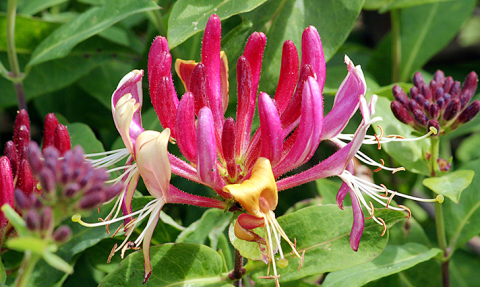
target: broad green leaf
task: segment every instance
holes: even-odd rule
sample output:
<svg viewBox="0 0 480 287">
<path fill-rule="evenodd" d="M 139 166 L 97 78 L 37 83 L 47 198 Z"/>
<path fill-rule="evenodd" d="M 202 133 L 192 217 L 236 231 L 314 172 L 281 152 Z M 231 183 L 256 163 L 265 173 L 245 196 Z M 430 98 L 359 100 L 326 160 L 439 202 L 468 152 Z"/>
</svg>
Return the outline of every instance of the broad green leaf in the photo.
<svg viewBox="0 0 480 287">
<path fill-rule="evenodd" d="M 134 68 L 132 64 L 118 61 L 109 61 L 103 63 L 79 80 L 78 84 L 93 97 L 103 104 L 107 109 L 111 109 L 111 97 L 121 79 Z"/>
<path fill-rule="evenodd" d="M 36 46 L 57 28 L 61 25 L 57 23 L 50 22 L 40 19 L 18 15 L 15 20 L 15 45 L 17 53 L 32 53 Z M 5 14 L 0 14 L 0 51 L 7 51 L 6 23 L 7 19 Z"/>
<path fill-rule="evenodd" d="M 81 123 L 72 123 L 67 126 L 70 136 L 71 140 L 72 148 L 76 145 L 80 145 L 84 150 L 85 154 L 104 152 L 103 144 L 98 140 L 93 132 L 88 125 Z"/>
<path fill-rule="evenodd" d="M 146 0 L 137 0 L 133 1 L 121 0 L 111 0 L 106 2 L 104 6 L 100 7 L 94 7 L 78 16 L 76 19 L 62 26 L 56 30 L 43 41 L 34 51 L 31 59 L 28 64 L 29 67 L 50 60 L 63 57 L 67 55 L 76 44 L 104 30 L 119 21 L 133 14 L 151 10 L 159 8 L 154 2 Z"/>
<path fill-rule="evenodd" d="M 67 263 L 61 258 L 55 254 L 51 252 L 45 251 L 47 252 L 44 252 L 42 257 L 45 261 L 47 263 L 52 267 L 53 267 L 58 270 L 68 274 L 72 274 L 73 272 L 73 267 L 71 266 Z"/>
<path fill-rule="evenodd" d="M 30 236 L 26 236 L 24 237 L 20 237 L 12 238 L 6 242 L 8 248 L 16 250 L 21 252 L 25 252 L 26 250 L 30 250 L 31 252 L 36 254 L 38 255 L 42 255 L 48 247 L 49 243 L 48 241 L 42 240 L 42 239 Z"/>
<path fill-rule="evenodd" d="M 425 152 L 429 150 L 430 143 L 428 138 L 420 141 L 413 141 L 391 142 L 382 145 L 382 148 L 402 166 L 408 171 L 415 173 L 426 175 L 430 174 L 427 161 L 425 158 Z M 375 116 L 382 117 L 383 120 L 376 123 L 382 127 L 385 135 L 400 135 L 406 138 L 413 138 L 419 136 L 417 132 L 411 127 L 398 121 L 393 114 L 390 108 L 390 101 L 384 97 L 379 97 L 376 105 Z M 374 128 L 377 134 L 381 133 L 380 129 L 375 124 Z"/>
<path fill-rule="evenodd" d="M 350 246 L 349 239 L 352 223 L 352 209 L 348 207 L 341 211 L 336 205 L 320 205 L 322 206 L 309 207 L 301 210 L 278 218 L 278 222 L 288 236 L 292 240 L 296 239 L 297 251 L 301 254 L 306 251 L 302 268 L 298 271 L 300 259 L 289 253 L 290 248 L 283 239 L 282 246 L 286 259 L 290 260 L 287 268 L 279 269 L 277 273 L 281 274 L 280 283 L 299 279 L 310 275 L 340 270 L 370 261 L 380 255 L 385 247 L 388 240 L 388 235 L 381 237 L 383 227 L 372 220 L 367 220 L 358 251 L 353 251 Z M 245 267 L 251 274 L 253 280 L 262 284 L 270 283 L 272 282 L 258 277 L 267 275 L 267 265 L 262 262 L 249 262 Z M 383 219 L 389 227 L 405 217 L 404 213 L 397 211 L 382 209 L 375 209 L 375 215 Z"/>
<path fill-rule="evenodd" d="M 353 267 L 334 272 L 328 274 L 322 286 L 352 286 L 350 287 L 361 286 L 369 282 L 410 268 L 418 264 L 418 263 L 426 261 L 442 253 L 442 250 L 435 248 L 430 249 L 423 245 L 415 243 L 407 243 L 407 244 L 400 246 L 387 245 L 381 255 L 370 262 Z"/>
<path fill-rule="evenodd" d="M 21 14 L 32 15 L 36 14 L 41 11 L 51 7 L 69 1 L 67 0 L 27 0 L 29 1 L 25 1 L 25 5 L 22 5 L 19 9 L 18 13 Z"/>
<path fill-rule="evenodd" d="M 150 257 L 153 270 L 152 275 L 145 284 L 142 284 L 144 277 L 144 260 L 142 251 L 138 251 L 131 254 L 123 260 L 115 271 L 107 275 L 101 282 L 99 286 L 103 287 L 118 286 L 181 286 L 231 286 L 227 273 L 222 273 L 222 258 L 216 251 L 206 246 L 190 243 L 182 243 L 178 244 L 164 244 L 160 246 L 151 247 L 150 252 Z"/>
<path fill-rule="evenodd" d="M 180 0 L 175 3 L 169 17 L 167 37 L 169 41 L 170 50 L 183 42 L 193 35 L 204 30 L 209 17 L 213 14 L 216 14 L 221 20 L 226 19 L 236 14 L 242 13 L 250 11 L 267 0 L 231 0 L 227 1 L 219 0 L 202 0 L 194 2 L 186 0 Z"/>
<path fill-rule="evenodd" d="M 217 209 L 212 208 L 203 213 L 202 217 L 197 221 L 193 223 L 183 231 L 176 239 L 176 243 L 187 242 L 202 244 L 204 244 L 207 237 L 210 239 L 210 245 L 213 249 L 217 249 L 218 238 L 229 224 L 232 217 L 232 214 L 223 210 Z"/>
<path fill-rule="evenodd" d="M 462 196 L 458 204 L 446 200 L 442 205 L 444 209 L 445 226 L 449 245 L 453 250 L 462 246 L 474 236 L 480 234 L 480 194 L 479 190 L 480 182 L 480 160 L 476 160 L 461 167 L 461 170 L 473 170 L 475 173 L 472 183 L 462 192 Z"/>
<path fill-rule="evenodd" d="M 369 10 L 379 10 L 379 13 L 384 13 L 391 10 L 396 9 L 400 9 L 415 6 L 430 4 L 438 2 L 453 1 L 451 0 L 366 0 L 365 2 L 364 9 Z"/>
<path fill-rule="evenodd" d="M 423 184 L 430 189 L 436 193 L 443 195 L 449 198 L 454 202 L 457 203 L 459 202 L 462 191 L 469 186 L 474 176 L 475 172 L 471 170 L 461 170 L 452 172 L 440 177 L 427 178 L 423 180 Z"/>
<path fill-rule="evenodd" d="M 478 133 L 476 134 L 471 135 L 463 140 L 460 145 L 457 149 L 456 152 L 456 156 L 458 160 L 465 163 L 480 158 L 480 149 L 478 148 L 478 144 L 480 141 L 480 134 Z"/>
<path fill-rule="evenodd" d="M 480 260 L 478 260 L 478 254 L 461 249 L 456 251 L 456 252 L 451 259 L 449 264 L 450 270 L 451 282 L 451 286 L 455 286 L 464 287 L 474 286 L 478 284 L 478 270 L 480 270 Z"/>
<path fill-rule="evenodd" d="M 2 260 L 0 256 L 0 284 L 4 284 L 6 282 L 7 274 L 6 276 L 6 271 Z"/>
<path fill-rule="evenodd" d="M 329 179 L 323 178 L 325 179 L 319 179 L 315 181 L 317 188 L 317 189 L 319 193 L 322 198 L 324 204 L 336 204 L 336 196 L 340 188 L 341 184 L 330 179 Z"/>
</svg>

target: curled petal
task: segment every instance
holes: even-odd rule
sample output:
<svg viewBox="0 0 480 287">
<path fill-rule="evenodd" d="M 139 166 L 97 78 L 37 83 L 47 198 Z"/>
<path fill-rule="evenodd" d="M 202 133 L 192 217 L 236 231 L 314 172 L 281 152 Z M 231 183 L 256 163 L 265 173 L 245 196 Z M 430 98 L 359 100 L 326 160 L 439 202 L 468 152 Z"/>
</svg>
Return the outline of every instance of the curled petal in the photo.
<svg viewBox="0 0 480 287">
<path fill-rule="evenodd" d="M 317 82 L 321 92 L 323 92 L 325 81 L 326 70 L 325 61 L 322 44 L 318 33 L 315 27 L 309 25 L 304 31 L 302 35 L 302 67 L 305 65 L 311 65 L 315 74 Z"/>
<path fill-rule="evenodd" d="M 178 107 L 176 119 L 176 127 L 177 143 L 180 150 L 185 157 L 190 161 L 196 163 L 197 158 L 196 149 L 196 138 L 195 115 L 195 106 L 193 93 L 187 92 L 182 98 Z"/>
<path fill-rule="evenodd" d="M 360 66 L 354 66 L 352 61 L 345 55 L 345 61 L 347 65 L 348 73 L 338 90 L 334 101 L 334 105 L 331 111 L 325 116 L 324 123 L 325 128 L 322 135 L 322 139 L 329 139 L 334 137 L 340 133 L 345 127 L 350 119 L 358 108 L 360 97 L 366 93 L 366 85 L 364 76 Z"/>
<path fill-rule="evenodd" d="M 350 188 L 347 183 L 343 182 L 337 194 L 336 199 L 337 204 L 339 207 L 339 208 L 343 210 L 344 209 L 343 204 L 344 199 L 346 195 L 350 190 Z M 351 160 L 348 164 L 346 169 L 352 173 L 353 173 L 354 166 L 353 168 L 353 163 Z"/>
<path fill-rule="evenodd" d="M 170 130 L 165 128 L 161 133 L 154 131 L 146 131 L 140 134 L 137 139 L 137 143 L 135 147 L 136 153 L 136 158 L 137 166 L 147 188 L 153 197 L 166 199 L 167 197 L 171 175 L 171 169 L 168 154 L 167 147 L 170 135 Z"/>
<path fill-rule="evenodd" d="M 228 83 L 229 71 L 228 60 L 225 52 L 221 50 L 220 57 L 220 77 L 221 95 L 223 108 L 223 112 L 224 114 L 228 107 L 229 97 L 229 81 Z"/>
<path fill-rule="evenodd" d="M 268 158 L 274 167 L 280 159 L 282 154 L 283 140 L 280 119 L 277 109 L 268 94 L 261 92 L 259 96 L 259 112 L 261 135 L 261 142 L 262 148 L 260 156 L 263 157 Z"/>
<path fill-rule="evenodd" d="M 159 202 L 156 209 L 152 212 L 150 216 L 145 230 L 144 231 L 143 245 L 144 265 L 145 270 L 144 277 L 144 284 L 148 280 L 151 274 L 152 270 L 149 251 L 150 251 L 150 247 L 153 234 L 154 231 L 160 217 L 160 212 L 165 202 Z"/>
<path fill-rule="evenodd" d="M 351 232 L 350 237 L 350 243 L 352 250 L 357 251 L 358 249 L 360 240 L 363 233 L 365 222 L 360 202 L 359 200 L 353 191 L 349 190 L 350 197 L 351 197 L 353 213 L 353 223 Z"/>
<path fill-rule="evenodd" d="M 246 213 L 240 214 L 235 223 L 234 230 L 235 236 L 240 239 L 248 241 L 252 241 L 257 242 L 261 244 L 266 244 L 265 240 L 251 230 L 258 227 L 264 226 L 265 222 L 264 218 L 258 218 Z"/>
<path fill-rule="evenodd" d="M 190 91 L 190 84 L 191 78 L 193 71 L 197 64 L 195 61 L 191 60 L 185 60 L 177 59 L 175 62 L 175 70 L 182 82 L 186 91 Z"/>
<path fill-rule="evenodd" d="M 217 174 L 217 150 L 215 138 L 215 132 L 212 113 L 208 107 L 204 107 L 199 112 L 197 127 L 197 174 L 200 180 L 209 185 L 213 185 L 215 183 Z"/>
<path fill-rule="evenodd" d="M 131 94 L 127 94 L 122 97 L 116 102 L 116 106 L 112 106 L 112 110 L 115 124 L 118 130 L 127 149 L 129 150 L 130 154 L 134 155 L 135 149 L 135 141 L 138 136 L 144 129 L 136 123 L 133 119 L 135 112 L 138 110 L 139 106 L 135 100 L 133 99 Z"/>
<path fill-rule="evenodd" d="M 112 113 L 117 106 L 120 99 L 127 94 L 130 94 L 132 99 L 138 104 L 138 108 L 135 112 L 133 116 L 133 123 L 141 128 L 142 124 L 141 119 L 141 109 L 143 102 L 142 80 L 143 74 L 143 70 L 134 70 L 122 78 L 112 96 Z"/>
</svg>

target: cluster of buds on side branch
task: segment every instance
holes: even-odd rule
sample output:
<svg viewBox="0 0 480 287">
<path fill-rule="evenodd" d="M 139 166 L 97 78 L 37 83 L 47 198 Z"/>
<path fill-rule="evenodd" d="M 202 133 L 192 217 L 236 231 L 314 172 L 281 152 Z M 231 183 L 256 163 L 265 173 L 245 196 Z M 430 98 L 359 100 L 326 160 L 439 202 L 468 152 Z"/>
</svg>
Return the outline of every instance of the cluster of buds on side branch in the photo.
<svg viewBox="0 0 480 287">
<path fill-rule="evenodd" d="M 442 71 L 438 70 L 434 75 L 433 79 L 428 85 L 424 80 L 420 72 L 415 73 L 413 80 L 414 85 L 410 90 L 409 97 L 402 88 L 396 85 L 392 88 L 395 99 L 391 104 L 391 109 L 398 120 L 413 127 L 419 131 L 428 131 L 432 126 L 438 130 L 437 136 L 442 135 L 473 119 L 480 112 L 480 101 L 476 100 L 469 104 L 475 92 L 477 86 L 478 76 L 474 71 L 468 74 L 463 85 L 458 81 L 454 81 L 452 77 L 446 77 Z"/>
</svg>

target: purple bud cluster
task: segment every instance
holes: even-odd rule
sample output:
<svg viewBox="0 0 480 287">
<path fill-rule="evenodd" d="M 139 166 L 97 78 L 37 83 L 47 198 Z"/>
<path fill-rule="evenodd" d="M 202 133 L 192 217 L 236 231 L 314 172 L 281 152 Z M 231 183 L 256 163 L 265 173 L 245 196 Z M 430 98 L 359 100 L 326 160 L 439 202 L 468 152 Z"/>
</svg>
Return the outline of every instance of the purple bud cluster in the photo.
<svg viewBox="0 0 480 287">
<path fill-rule="evenodd" d="M 21 189 L 17 188 L 14 193 L 15 200 L 17 209 L 23 214 L 27 229 L 37 236 L 44 239 L 52 239 L 57 243 L 64 243 L 71 237 L 72 231 L 68 226 L 64 225 L 60 226 L 54 231 L 55 223 L 52 208 L 49 206 L 44 205 L 37 194 L 33 193 L 26 195 Z"/>
<path fill-rule="evenodd" d="M 123 187 L 122 183 L 108 186 L 104 183 L 109 179 L 109 175 L 105 169 L 93 167 L 90 162 L 85 160 L 83 149 L 79 145 L 72 150 L 67 150 L 60 158 L 60 153 L 55 147 L 50 146 L 40 151 L 39 147 L 34 141 L 28 146 L 27 157 L 33 173 L 38 178 L 41 188 L 42 194 L 45 199 L 45 203 L 52 206 L 63 208 L 67 216 L 82 210 L 89 210 L 109 201 L 120 193 Z"/>
<path fill-rule="evenodd" d="M 413 127 L 419 131 L 428 131 L 431 127 L 435 127 L 440 134 L 450 131 L 467 122 L 474 118 L 480 112 L 480 101 L 476 100 L 469 104 L 475 92 L 477 86 L 478 78 L 477 74 L 473 71 L 467 75 L 462 87 L 459 81 L 454 81 L 452 77 L 446 77 L 442 71 L 438 70 L 428 85 L 424 80 L 420 72 L 415 73 L 413 80 L 414 85 L 410 90 L 409 96 L 400 86 L 396 85 L 391 89 L 395 98 L 391 105 L 392 111 L 398 120 Z"/>
</svg>

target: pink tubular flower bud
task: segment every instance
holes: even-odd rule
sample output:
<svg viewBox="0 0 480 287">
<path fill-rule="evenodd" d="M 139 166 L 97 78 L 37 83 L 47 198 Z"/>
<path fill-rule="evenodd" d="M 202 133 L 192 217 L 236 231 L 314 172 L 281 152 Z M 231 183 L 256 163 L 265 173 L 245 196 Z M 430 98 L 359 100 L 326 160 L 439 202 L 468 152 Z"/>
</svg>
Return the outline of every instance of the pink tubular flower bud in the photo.
<svg viewBox="0 0 480 287">
<path fill-rule="evenodd" d="M 44 125 L 44 133 L 43 144 L 42 149 L 43 149 L 49 146 L 54 146 L 55 138 L 55 131 L 59 123 L 56 117 L 53 113 L 50 113 L 46 115 Z"/>
<path fill-rule="evenodd" d="M 195 111 L 195 100 L 193 94 L 190 92 L 188 92 L 183 95 L 177 110 L 176 121 L 176 126 L 175 124 L 177 139 L 177 144 L 180 150 L 187 160 L 191 162 L 196 163 L 197 158 L 196 143 Z"/>
<path fill-rule="evenodd" d="M 205 107 L 200 110 L 197 125 L 197 174 L 200 180 L 210 185 L 214 185 L 217 173 L 217 150 L 215 140 L 215 132 L 212 113 L 209 108 Z"/>
<path fill-rule="evenodd" d="M 8 204 L 13 207 L 14 205 L 14 192 L 13 177 L 11 169 L 9 160 L 6 156 L 2 156 L 0 159 L 0 207 L 4 205 L 4 204 Z M 0 243 L 3 237 L 3 233 L 8 221 L 0 209 Z"/>
<path fill-rule="evenodd" d="M 302 35 L 302 54 L 301 67 L 308 64 L 312 66 L 315 74 L 315 78 L 317 82 L 321 92 L 323 92 L 325 82 L 326 70 L 325 61 L 322 44 L 318 33 L 315 27 L 309 25 L 304 31 Z"/>
<path fill-rule="evenodd" d="M 281 67 L 279 79 L 277 87 L 275 94 L 275 100 L 280 114 L 282 114 L 289 102 L 294 93 L 299 72 L 299 59 L 297 50 L 293 42 L 289 40 L 286 40 L 283 46 Z"/>
<path fill-rule="evenodd" d="M 263 33 L 259 32 L 254 32 L 256 33 L 251 34 L 249 38 L 245 47 L 243 55 L 247 60 L 250 65 L 251 70 L 252 74 L 252 84 L 251 99 L 255 102 L 260 75 L 262 62 L 263 53 L 265 48 L 266 42 L 266 37 Z"/>
<path fill-rule="evenodd" d="M 29 116 L 26 110 L 23 109 L 18 112 L 15 122 L 14 131 L 14 137 L 13 135 L 14 140 L 19 137 L 18 133 L 22 128 L 24 126 L 26 127 L 22 129 L 26 129 L 28 132 L 30 129 L 30 125 Z"/>
<path fill-rule="evenodd" d="M 201 62 L 194 67 L 190 80 L 190 85 L 189 90 L 194 96 L 195 110 L 195 114 L 198 115 L 199 110 L 205 106 L 209 107 L 209 104 L 207 96 L 207 85 L 205 73 L 205 67 Z"/>
<path fill-rule="evenodd" d="M 27 160 L 25 159 L 24 159 L 20 161 L 17 180 L 16 184 L 16 188 L 20 188 L 27 196 L 31 194 L 35 186 L 34 185 L 34 179 L 29 165 Z"/>
<path fill-rule="evenodd" d="M 69 134 L 67 129 L 64 125 L 60 124 L 56 127 L 55 131 L 54 144 L 60 153 L 60 156 L 64 156 L 62 155 L 67 151 L 71 149 L 71 143 Z"/>
<path fill-rule="evenodd" d="M 459 116 L 457 120 L 458 122 L 463 124 L 464 123 L 468 122 L 471 120 L 479 113 L 480 109 L 480 101 L 478 100 L 476 100 L 470 104 Z"/>
<path fill-rule="evenodd" d="M 63 243 L 69 240 L 72 234 L 71 228 L 65 225 L 62 225 L 56 229 L 52 236 L 53 240 L 57 242 L 58 243 Z"/>
<path fill-rule="evenodd" d="M 30 141 L 30 134 L 29 129 L 27 126 L 23 125 L 17 130 L 16 131 L 16 136 L 14 136 L 14 141 L 18 156 L 18 161 L 25 159 L 26 155 L 26 149 Z"/>
<path fill-rule="evenodd" d="M 237 112 L 235 152 L 236 157 L 240 157 L 245 151 L 247 149 L 250 137 L 251 123 L 253 115 L 250 110 L 255 108 L 255 100 L 251 98 L 252 92 L 252 72 L 248 60 L 242 56 L 237 60 L 237 83 L 238 103 Z"/>
<path fill-rule="evenodd" d="M 4 154 L 8 159 L 10 163 L 11 171 L 11 172 L 14 178 L 15 177 L 17 172 L 19 163 L 18 156 L 15 145 L 13 141 L 8 141 L 5 145 Z"/>
<path fill-rule="evenodd" d="M 404 123 L 409 125 L 413 125 L 414 124 L 414 120 L 413 119 L 410 115 L 407 110 L 400 102 L 396 101 L 392 101 L 391 105 L 391 109 L 396 118 L 400 121 Z"/>
<path fill-rule="evenodd" d="M 235 159 L 235 144 L 234 146 L 236 136 L 235 133 L 235 122 L 233 118 L 229 117 L 226 120 L 223 126 L 222 138 L 222 142 L 223 154 L 226 162 L 228 174 L 230 179 L 236 179 L 237 175 L 237 167 Z"/>
<path fill-rule="evenodd" d="M 281 124 L 279 115 L 277 109 L 268 94 L 261 92 L 259 96 L 259 103 L 258 103 L 260 123 L 261 135 L 261 142 L 262 148 L 260 156 L 269 159 L 272 165 L 275 166 L 280 159 L 282 155 L 283 140 Z"/>
</svg>

